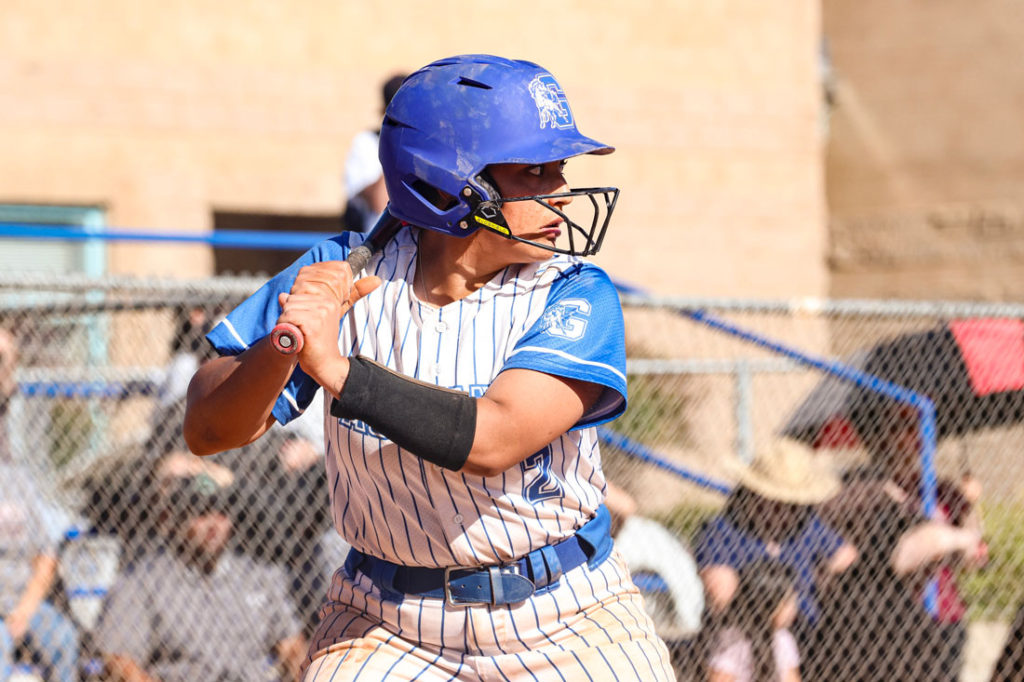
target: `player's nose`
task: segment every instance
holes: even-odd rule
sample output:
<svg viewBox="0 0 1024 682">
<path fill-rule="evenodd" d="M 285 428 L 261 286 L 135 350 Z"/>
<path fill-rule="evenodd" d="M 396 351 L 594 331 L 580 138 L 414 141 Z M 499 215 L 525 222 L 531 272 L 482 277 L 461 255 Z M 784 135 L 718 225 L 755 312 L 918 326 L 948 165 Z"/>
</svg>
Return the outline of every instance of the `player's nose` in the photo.
<svg viewBox="0 0 1024 682">
<path fill-rule="evenodd" d="M 549 205 L 560 208 L 565 206 L 571 203 L 574 198 L 570 195 L 563 194 L 567 192 L 571 189 L 563 174 L 560 179 L 560 181 L 557 186 L 550 191 L 550 194 L 560 195 L 562 196 L 554 196 L 548 199 Z"/>
</svg>

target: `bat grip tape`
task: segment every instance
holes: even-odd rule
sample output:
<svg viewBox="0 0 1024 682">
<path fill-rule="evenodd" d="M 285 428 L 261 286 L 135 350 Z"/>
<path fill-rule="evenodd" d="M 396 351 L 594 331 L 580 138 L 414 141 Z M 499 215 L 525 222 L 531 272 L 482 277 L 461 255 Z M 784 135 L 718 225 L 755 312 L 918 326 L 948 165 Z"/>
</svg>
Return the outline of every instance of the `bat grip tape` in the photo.
<svg viewBox="0 0 1024 682">
<path fill-rule="evenodd" d="M 456 472 L 465 464 L 474 440 L 476 427 L 476 401 L 467 394 L 422 382 L 394 372 L 363 356 L 349 357 L 349 374 L 338 398 L 332 401 L 330 412 L 334 417 L 352 420 L 360 420 L 404 449 L 424 460 Z"/>
</svg>

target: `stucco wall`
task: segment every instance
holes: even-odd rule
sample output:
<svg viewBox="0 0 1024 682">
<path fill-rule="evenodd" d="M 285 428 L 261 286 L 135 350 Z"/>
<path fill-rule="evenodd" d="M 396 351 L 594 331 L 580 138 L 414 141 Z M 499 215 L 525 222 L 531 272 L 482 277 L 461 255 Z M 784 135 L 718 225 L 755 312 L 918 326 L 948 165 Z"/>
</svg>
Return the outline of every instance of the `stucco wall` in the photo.
<svg viewBox="0 0 1024 682">
<path fill-rule="evenodd" d="M 862 0 L 824 0 L 823 21 L 836 68 L 837 100 L 827 158 L 827 192 L 831 223 L 832 294 L 838 296 L 1020 300 L 1024 295 L 1024 193 L 1024 129 L 1019 118 L 1024 96 L 1024 7 L 1013 0 L 953 2 Z"/>
<path fill-rule="evenodd" d="M 0 201 L 98 205 L 106 208 L 108 224 L 120 227 L 194 231 L 210 230 L 213 210 L 328 215 L 342 208 L 341 167 L 351 136 L 379 119 L 379 83 L 394 71 L 412 69 L 440 56 L 463 52 L 486 52 L 531 59 L 551 68 L 566 89 L 582 131 L 619 147 L 613 156 L 574 163 L 569 178 L 577 184 L 617 184 L 624 192 L 604 250 L 596 259 L 616 276 L 661 293 L 688 295 L 814 295 L 826 292 L 822 164 L 816 124 L 819 108 L 816 54 L 820 30 L 818 4 L 815 0 L 691 2 L 656 1 L 465 2 L 193 2 L 139 3 L 115 0 L 77 3 L 8 1 L 0 28 Z M 204 248 L 118 245 L 111 248 L 110 267 L 116 272 L 197 275 L 210 271 L 212 259 Z"/>
</svg>

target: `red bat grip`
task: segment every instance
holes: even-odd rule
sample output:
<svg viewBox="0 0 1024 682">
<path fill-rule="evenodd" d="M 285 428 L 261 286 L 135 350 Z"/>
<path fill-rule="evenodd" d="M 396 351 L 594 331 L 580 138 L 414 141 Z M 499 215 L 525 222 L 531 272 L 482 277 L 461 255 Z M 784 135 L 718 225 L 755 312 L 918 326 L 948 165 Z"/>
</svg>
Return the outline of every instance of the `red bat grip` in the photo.
<svg viewBox="0 0 1024 682">
<path fill-rule="evenodd" d="M 301 351 L 304 344 L 304 340 L 303 335 L 300 329 L 294 325 L 289 323 L 279 323 L 273 329 L 270 336 L 273 347 L 280 353 L 284 355 L 289 355 L 297 353 Z"/>
</svg>

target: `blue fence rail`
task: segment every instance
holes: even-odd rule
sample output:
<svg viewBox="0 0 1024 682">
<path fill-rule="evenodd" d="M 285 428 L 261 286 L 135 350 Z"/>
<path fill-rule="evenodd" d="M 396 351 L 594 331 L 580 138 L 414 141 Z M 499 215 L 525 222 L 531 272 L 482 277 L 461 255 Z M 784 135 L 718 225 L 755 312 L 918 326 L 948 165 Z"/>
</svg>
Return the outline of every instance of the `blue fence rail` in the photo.
<svg viewBox="0 0 1024 682">
<path fill-rule="evenodd" d="M 0 238 L 52 241 L 108 241 L 155 242 L 210 245 L 215 248 L 226 248 L 304 251 L 322 240 L 335 236 L 335 233 L 313 232 L 277 232 L 246 230 L 221 230 L 208 233 L 197 234 L 120 229 L 116 228 L 103 230 L 57 224 L 0 222 Z"/>
</svg>

